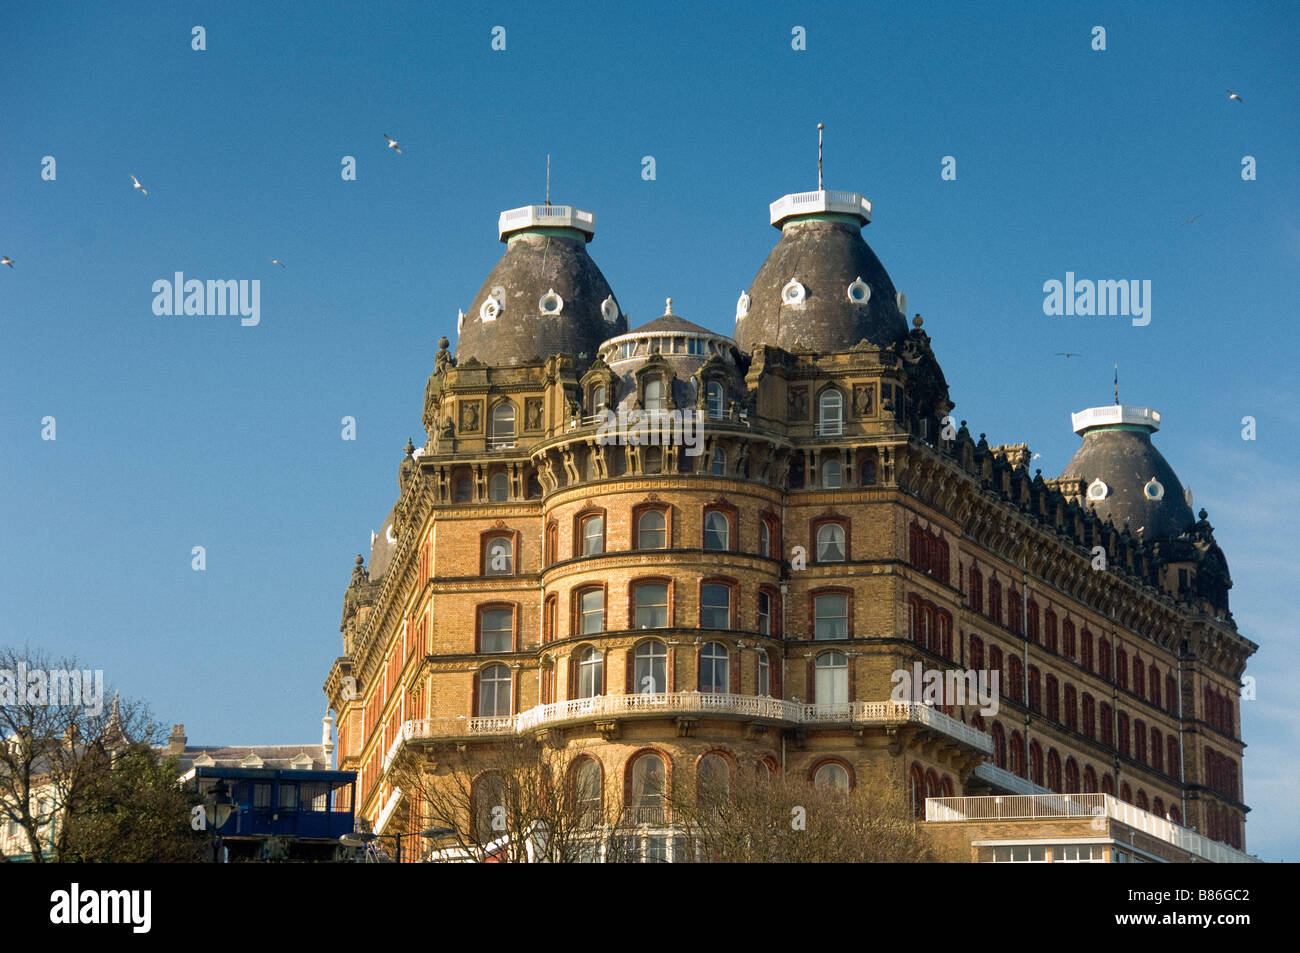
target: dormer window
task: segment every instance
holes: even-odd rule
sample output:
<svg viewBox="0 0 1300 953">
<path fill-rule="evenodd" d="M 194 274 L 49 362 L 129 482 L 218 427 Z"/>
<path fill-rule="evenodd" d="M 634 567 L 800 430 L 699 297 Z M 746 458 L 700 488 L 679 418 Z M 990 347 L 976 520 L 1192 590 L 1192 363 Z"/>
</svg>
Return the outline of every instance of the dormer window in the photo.
<svg viewBox="0 0 1300 953">
<path fill-rule="evenodd" d="M 540 297 L 538 307 L 542 314 L 549 315 L 559 315 L 562 311 L 564 304 L 563 298 L 552 289 Z"/>
<path fill-rule="evenodd" d="M 797 279 L 793 279 L 782 288 L 781 295 L 783 304 L 790 305 L 794 305 L 801 304 L 805 301 L 807 293 L 805 286 L 800 283 Z"/>
<path fill-rule="evenodd" d="M 644 401 L 644 409 L 653 411 L 665 409 L 666 403 L 664 380 L 657 378 L 653 378 L 645 382 Z"/>
<path fill-rule="evenodd" d="M 627 341 L 620 344 L 619 349 L 619 358 L 624 359 L 630 358 L 635 354 L 636 348 L 636 341 Z"/>
<path fill-rule="evenodd" d="M 590 406 L 593 414 L 600 414 L 606 407 L 606 387 L 600 383 L 592 387 L 590 394 Z"/>
<path fill-rule="evenodd" d="M 724 416 L 724 390 L 722 384 L 717 381 L 709 381 L 706 385 L 706 393 L 707 411 L 710 418 L 719 419 Z"/>
<path fill-rule="evenodd" d="M 1101 501 L 1107 498 L 1109 491 L 1109 487 L 1103 481 L 1098 478 L 1093 481 L 1087 488 L 1087 498 L 1092 501 Z"/>
<path fill-rule="evenodd" d="M 1144 494 L 1148 500 L 1157 501 L 1162 499 L 1164 495 L 1164 487 L 1158 480 L 1152 478 L 1144 485 Z"/>
<path fill-rule="evenodd" d="M 859 276 L 847 288 L 847 297 L 852 303 L 861 305 L 868 303 L 871 293 L 870 288 Z"/>
</svg>

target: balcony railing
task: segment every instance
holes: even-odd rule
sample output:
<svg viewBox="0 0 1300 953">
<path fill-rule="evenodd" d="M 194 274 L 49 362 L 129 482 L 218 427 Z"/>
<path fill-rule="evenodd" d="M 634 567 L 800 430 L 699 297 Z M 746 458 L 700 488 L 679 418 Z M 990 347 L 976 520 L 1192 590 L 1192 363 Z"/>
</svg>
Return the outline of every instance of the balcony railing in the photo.
<svg viewBox="0 0 1300 953">
<path fill-rule="evenodd" d="M 540 706 L 515 715 L 467 718 L 438 718 L 406 721 L 388 751 L 383 764 L 386 771 L 403 742 L 449 736 L 491 736 L 517 734 L 541 727 L 608 717 L 678 714 L 707 714 L 730 715 L 795 725 L 892 726 L 909 723 L 925 726 L 986 754 L 993 753 L 992 737 L 923 703 L 882 701 L 835 704 L 810 704 L 764 696 L 691 692 L 605 695 L 573 699 Z"/>
<path fill-rule="evenodd" d="M 499 450 L 512 449 L 516 446 L 517 438 L 513 435 L 507 436 L 496 436 L 488 437 L 487 442 L 487 446 L 489 450 Z"/>
<path fill-rule="evenodd" d="M 1106 794 L 1053 794 L 934 798 L 926 799 L 926 821 L 938 823 L 995 820 L 1034 820 L 1106 816 L 1211 862 L 1220 863 L 1255 863 L 1257 859 L 1227 845 L 1210 839 L 1187 828 Z"/>
</svg>

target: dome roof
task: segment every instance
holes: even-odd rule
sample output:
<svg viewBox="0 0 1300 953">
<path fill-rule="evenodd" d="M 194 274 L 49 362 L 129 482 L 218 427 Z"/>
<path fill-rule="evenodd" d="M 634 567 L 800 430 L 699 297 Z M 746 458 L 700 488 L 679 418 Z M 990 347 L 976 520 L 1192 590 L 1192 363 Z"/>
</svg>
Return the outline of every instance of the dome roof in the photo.
<svg viewBox="0 0 1300 953">
<path fill-rule="evenodd" d="M 562 353 L 574 356 L 579 373 L 590 363 L 603 339 L 626 332 L 627 323 L 603 275 L 585 248 L 593 233 L 594 215 L 569 206 L 529 206 L 501 213 L 500 236 L 508 249 L 490 273 L 459 323 L 456 355 L 458 363 L 471 357 L 496 366 L 526 363 Z"/>
<path fill-rule="evenodd" d="M 1151 409 L 1116 405 L 1086 410 L 1073 416 L 1074 430 L 1083 436 L 1083 442 L 1062 473 L 1063 477 L 1083 480 L 1087 485 L 1083 502 L 1094 507 L 1102 519 L 1110 518 L 1118 530 L 1126 525 L 1135 534 L 1140 530 L 1145 540 L 1171 539 L 1191 529 L 1196 522 L 1182 484 L 1172 468 L 1151 441 L 1151 434 L 1159 428 L 1160 415 Z"/>
<path fill-rule="evenodd" d="M 857 193 L 822 191 L 787 195 L 771 206 L 772 224 L 781 229 L 782 235 L 737 306 L 735 341 L 748 352 L 763 343 L 791 350 L 833 351 L 848 349 L 864 338 L 876 346 L 889 346 L 907 335 L 907 326 L 896 300 L 896 289 L 880 261 L 861 236 L 861 228 L 870 221 L 870 202 Z"/>
</svg>

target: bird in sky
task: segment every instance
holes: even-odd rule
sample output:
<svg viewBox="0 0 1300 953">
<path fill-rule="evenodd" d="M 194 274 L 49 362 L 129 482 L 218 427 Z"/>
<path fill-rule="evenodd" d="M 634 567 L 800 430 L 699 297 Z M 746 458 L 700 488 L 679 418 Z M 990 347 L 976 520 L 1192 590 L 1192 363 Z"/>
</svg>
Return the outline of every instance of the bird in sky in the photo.
<svg viewBox="0 0 1300 953">
<path fill-rule="evenodd" d="M 133 181 L 133 185 L 134 189 L 140 190 L 143 194 L 147 196 L 148 194 L 147 190 L 143 187 L 139 181 L 134 175 L 130 175 L 131 180 Z"/>
<path fill-rule="evenodd" d="M 1200 218 L 1203 213 L 1200 213 L 1187 220 L 1182 223 L 1183 225 L 1192 224 L 1198 219 Z"/>
<path fill-rule="evenodd" d="M 0 264 L 6 265 L 12 268 L 13 266 L 13 262 L 11 258 L 7 255 L 0 259 Z"/>
<path fill-rule="evenodd" d="M 284 268 L 285 266 L 283 262 L 277 258 L 273 258 L 269 260 L 275 264 L 279 265 L 280 267 Z"/>
<path fill-rule="evenodd" d="M 1242 97 L 1233 91 L 1229 89 L 1227 91 L 1229 100 L 1234 100 L 1240 103 L 1243 103 Z"/>
<path fill-rule="evenodd" d="M 400 155 L 402 151 L 398 144 L 398 142 L 384 133 L 384 138 L 387 140 L 388 148 L 395 150 Z"/>
<path fill-rule="evenodd" d="M 1084 356 L 1079 353 L 1075 352 L 1056 352 L 1056 356 L 1063 356 L 1069 358 L 1075 356 Z"/>
</svg>

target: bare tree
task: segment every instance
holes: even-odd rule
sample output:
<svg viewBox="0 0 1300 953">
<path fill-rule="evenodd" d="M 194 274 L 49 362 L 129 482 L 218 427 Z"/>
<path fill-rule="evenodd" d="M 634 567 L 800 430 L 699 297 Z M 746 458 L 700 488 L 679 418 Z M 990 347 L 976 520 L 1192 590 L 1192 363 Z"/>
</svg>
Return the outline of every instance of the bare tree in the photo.
<svg viewBox="0 0 1300 953">
<path fill-rule="evenodd" d="M 795 863 L 928 862 L 936 860 L 929 841 L 908 810 L 908 798 L 901 784 L 871 776 L 849 792 L 833 787 L 818 788 L 802 778 L 741 769 L 711 785 L 680 786 L 669 794 L 672 828 L 688 840 L 691 850 L 673 859 L 736 863 L 787 862 Z"/>
<path fill-rule="evenodd" d="M 47 847 L 55 860 L 63 860 L 67 846 L 67 816 L 79 809 L 93 785 L 111 766 L 116 755 L 134 743 L 156 744 L 156 733 L 143 706 L 104 698 L 103 674 L 81 668 L 74 658 L 52 662 L 45 652 L 27 649 L 0 648 L 0 820 L 14 822 L 23 830 L 33 862 L 47 861 Z"/>
<path fill-rule="evenodd" d="M 479 744 L 462 752 L 453 747 L 403 749 L 389 775 L 407 798 L 406 833 L 426 832 L 426 844 L 436 859 L 472 862 L 577 862 L 593 858 L 607 824 L 599 806 L 582 798 L 582 784 L 569 773 L 574 766 L 573 754 L 551 747 L 541 738 L 524 737 Z"/>
</svg>

